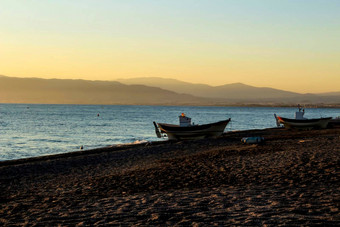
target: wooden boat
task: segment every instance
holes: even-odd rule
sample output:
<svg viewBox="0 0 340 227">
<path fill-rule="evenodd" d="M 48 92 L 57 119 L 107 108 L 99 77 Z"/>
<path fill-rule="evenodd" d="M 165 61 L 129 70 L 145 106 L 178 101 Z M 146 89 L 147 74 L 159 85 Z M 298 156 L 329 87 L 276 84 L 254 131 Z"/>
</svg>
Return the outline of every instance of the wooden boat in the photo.
<svg viewBox="0 0 340 227">
<path fill-rule="evenodd" d="M 304 108 L 302 112 L 300 105 L 299 107 L 299 111 L 295 113 L 295 119 L 281 117 L 274 114 L 275 118 L 276 118 L 277 126 L 279 126 L 283 124 L 285 128 L 296 128 L 303 129 L 322 128 L 326 128 L 329 122 L 332 118 L 331 117 L 310 119 L 304 118 Z"/>
<path fill-rule="evenodd" d="M 327 126 L 329 122 L 332 118 L 330 117 L 324 118 L 306 119 L 291 119 L 278 116 L 277 117 L 278 121 L 282 124 L 283 124 L 285 128 L 308 128 L 306 129 L 313 128 L 327 128 Z"/>
<path fill-rule="evenodd" d="M 157 136 L 160 138 L 166 134 L 169 140 L 175 140 L 194 139 L 198 139 L 210 137 L 215 137 L 219 136 L 223 133 L 225 128 L 231 119 L 229 119 L 213 123 L 207 124 L 197 125 L 191 124 L 191 118 L 185 116 L 185 114 L 179 115 L 180 125 L 176 125 L 163 123 L 159 123 L 153 122 L 154 124 Z"/>
</svg>

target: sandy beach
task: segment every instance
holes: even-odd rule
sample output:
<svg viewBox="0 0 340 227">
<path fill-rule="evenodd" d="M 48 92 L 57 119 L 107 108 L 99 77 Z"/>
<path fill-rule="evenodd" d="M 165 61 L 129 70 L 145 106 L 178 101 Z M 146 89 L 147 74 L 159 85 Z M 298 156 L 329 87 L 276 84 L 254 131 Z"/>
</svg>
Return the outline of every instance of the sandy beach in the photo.
<svg viewBox="0 0 340 227">
<path fill-rule="evenodd" d="M 300 131 L 281 129 L 272 129 L 229 132 L 218 138 L 192 141 L 169 141 L 130 145 L 126 145 L 27 159 L 0 162 L 0 225 L 5 226 L 19 225 L 71 226 L 104 225 L 143 226 L 158 225 L 162 226 L 261 225 L 275 226 L 280 225 L 331 225 L 335 226 L 340 224 L 340 175 L 339 171 L 340 157 L 340 128 Z M 241 144 L 240 139 L 247 136 L 262 136 L 266 139 L 264 144 Z"/>
</svg>

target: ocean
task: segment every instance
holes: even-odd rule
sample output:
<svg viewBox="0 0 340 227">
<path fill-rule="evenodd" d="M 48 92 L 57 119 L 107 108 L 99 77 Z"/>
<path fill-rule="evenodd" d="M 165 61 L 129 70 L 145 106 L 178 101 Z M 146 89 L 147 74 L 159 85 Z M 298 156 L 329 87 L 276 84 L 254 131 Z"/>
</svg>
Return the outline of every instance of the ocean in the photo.
<svg viewBox="0 0 340 227">
<path fill-rule="evenodd" d="M 224 132 L 231 131 L 253 129 L 260 129 L 276 127 L 274 113 L 284 117 L 293 118 L 297 108 L 271 107 L 207 107 L 185 106 L 153 106 L 97 105 L 68 105 L 12 104 L 0 104 L 0 161 L 17 159 L 77 151 L 82 146 L 85 150 L 102 147 L 123 144 L 149 142 L 163 140 L 156 137 L 152 121 L 167 123 L 178 124 L 178 116 L 183 113 L 190 117 L 195 124 L 204 124 L 231 118 L 231 122 Z M 340 109 L 332 108 L 307 108 L 305 114 L 306 118 L 335 117 L 340 115 Z"/>
</svg>

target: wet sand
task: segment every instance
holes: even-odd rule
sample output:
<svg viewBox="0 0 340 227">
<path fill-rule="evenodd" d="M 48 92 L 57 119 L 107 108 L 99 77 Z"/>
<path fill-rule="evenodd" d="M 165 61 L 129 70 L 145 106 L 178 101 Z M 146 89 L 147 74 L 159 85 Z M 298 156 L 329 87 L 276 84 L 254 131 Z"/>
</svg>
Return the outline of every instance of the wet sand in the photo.
<svg viewBox="0 0 340 227">
<path fill-rule="evenodd" d="M 0 225 L 8 226 L 17 225 L 63 225 L 79 226 L 90 225 L 130 225 L 140 226 L 159 225 L 163 226 L 252 225 L 340 225 L 340 175 L 339 171 L 340 137 L 340 128 L 332 129 L 300 131 L 275 129 L 229 132 L 218 138 L 193 141 L 169 141 L 105 148 L 88 151 L 82 151 L 59 155 L 11 161 L 0 162 Z M 243 144 L 239 141 L 245 136 L 263 136 L 266 143 L 255 145 Z"/>
</svg>

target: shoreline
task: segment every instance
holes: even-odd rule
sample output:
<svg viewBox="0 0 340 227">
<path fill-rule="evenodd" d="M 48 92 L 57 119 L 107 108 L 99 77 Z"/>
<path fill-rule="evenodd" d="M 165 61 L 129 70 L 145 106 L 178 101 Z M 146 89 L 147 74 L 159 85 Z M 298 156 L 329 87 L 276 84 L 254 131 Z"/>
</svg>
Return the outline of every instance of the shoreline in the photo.
<svg viewBox="0 0 340 227">
<path fill-rule="evenodd" d="M 62 153 L 38 156 L 24 158 L 8 160 L 0 160 L 0 167 L 2 166 L 14 164 L 19 164 L 27 162 L 35 162 L 53 159 L 63 158 L 75 156 L 79 156 L 93 153 L 97 153 L 111 151 L 117 151 L 140 146 L 159 144 L 168 143 L 175 143 L 180 141 L 170 141 L 166 139 L 167 140 L 157 141 L 148 141 L 140 143 L 131 143 L 117 144 L 104 147 L 93 148 L 93 149 L 78 150 Z M 276 127 L 272 128 L 258 129 L 240 130 L 228 131 L 223 133 L 222 137 L 228 134 L 233 133 L 238 133 L 242 132 L 246 133 L 250 133 L 253 131 L 258 131 L 271 130 L 280 129 Z M 196 141 L 194 140 L 190 140 L 191 142 Z"/>
<path fill-rule="evenodd" d="M 194 142 L 198 140 L 173 141 L 169 140 L 163 140 L 161 141 L 148 141 L 140 143 L 133 143 L 117 144 L 104 147 L 93 148 L 93 149 L 78 150 L 62 153 L 53 154 L 40 156 L 30 157 L 17 159 L 7 160 L 0 161 L 0 167 L 9 165 L 22 164 L 30 162 L 36 162 L 57 159 L 64 158 L 68 158 L 85 155 L 94 154 L 98 154 L 108 152 L 126 150 L 124 149 L 136 148 L 146 146 L 159 145 L 168 143 L 189 142 Z M 257 129 L 237 130 L 224 132 L 220 137 L 226 137 L 230 136 L 234 134 L 239 135 L 243 135 L 243 137 L 247 137 L 248 134 L 255 136 L 262 136 L 261 132 L 265 132 L 270 130 L 270 131 L 274 130 L 291 131 L 286 129 L 283 127 L 274 127 L 272 128 Z M 292 130 L 298 132 L 303 132 L 303 130 Z M 202 139 L 204 140 L 215 139 L 213 138 L 209 138 L 207 139 Z M 332 129 L 331 127 L 327 129 Z"/>
<path fill-rule="evenodd" d="M 140 143 L 133 143 L 117 144 L 104 147 L 100 147 L 92 149 L 78 150 L 62 153 L 46 155 L 31 157 L 17 159 L 7 160 L 0 161 L 0 167 L 2 166 L 19 164 L 23 164 L 29 162 L 36 162 L 64 158 L 79 156 L 90 154 L 94 154 L 104 152 L 114 151 L 118 151 L 127 149 L 132 148 L 137 148 L 140 146 L 147 146 L 167 143 L 171 143 L 182 142 L 180 141 L 170 141 L 166 139 L 161 141 L 148 141 Z M 245 134 L 262 131 L 271 130 L 278 130 L 283 128 L 274 127 L 274 128 L 257 129 L 241 130 L 237 130 L 225 132 L 222 135 L 222 137 L 228 136 L 234 133 L 241 134 Z M 185 142 L 195 142 L 195 140 L 188 140 Z"/>
<path fill-rule="evenodd" d="M 194 225 L 272 225 L 337 225 L 340 221 L 339 201 L 340 197 L 340 187 L 338 166 L 340 162 L 340 128 L 299 131 L 276 128 L 228 132 L 217 138 L 188 141 L 164 141 L 115 147 L 110 147 L 25 159 L 0 162 L 0 214 L 0 222 L 3 226 L 18 225 Z M 260 136 L 265 137 L 265 144 L 241 144 L 241 137 Z"/>
<path fill-rule="evenodd" d="M 104 147 L 100 147 L 92 149 L 84 150 L 79 150 L 62 153 L 46 155 L 33 157 L 23 158 L 10 160 L 6 160 L 0 161 L 0 167 L 3 166 L 21 164 L 32 162 L 46 161 L 51 160 L 63 158 L 66 158 L 92 154 L 99 154 L 103 152 L 124 150 L 129 148 L 138 147 L 138 145 L 142 146 L 146 144 L 153 144 L 167 142 L 169 141 L 152 141 L 154 142 L 149 142 L 134 144 L 126 143 L 128 144 L 122 144 L 112 145 Z"/>
</svg>

